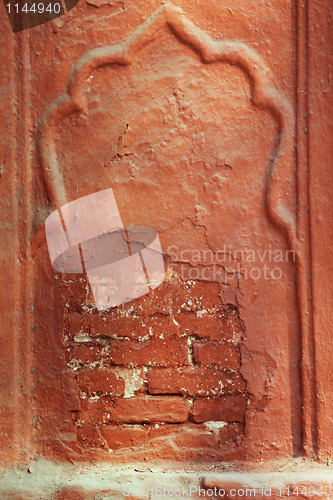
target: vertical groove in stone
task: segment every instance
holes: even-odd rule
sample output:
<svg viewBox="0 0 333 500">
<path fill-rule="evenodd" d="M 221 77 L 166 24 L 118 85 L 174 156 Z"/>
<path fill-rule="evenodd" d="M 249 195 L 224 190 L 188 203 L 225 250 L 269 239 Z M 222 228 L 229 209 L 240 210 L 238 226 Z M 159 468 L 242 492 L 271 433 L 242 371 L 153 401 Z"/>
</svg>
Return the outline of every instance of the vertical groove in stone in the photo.
<svg viewBox="0 0 333 500">
<path fill-rule="evenodd" d="M 296 65 L 297 71 L 297 159 L 298 223 L 298 274 L 297 278 L 298 298 L 298 303 L 301 325 L 301 361 L 303 424 L 303 447 L 305 455 L 311 457 L 314 453 L 316 456 L 317 428 L 315 386 L 314 345 L 313 315 L 311 298 L 312 296 L 311 273 L 311 247 L 309 193 L 309 152 L 308 129 L 308 115 L 309 111 L 308 102 L 308 32 L 309 28 L 308 9 L 308 0 L 298 0 L 297 5 L 297 61 Z"/>
<path fill-rule="evenodd" d="M 16 120 L 13 149 L 15 156 L 12 183 L 12 200 L 15 222 L 15 247 L 13 252 L 14 262 L 14 278 L 13 295 L 15 299 L 14 310 L 15 318 L 14 339 L 15 379 L 14 383 L 17 382 L 17 415 L 15 425 L 16 440 L 18 441 L 17 460 L 27 460 L 31 454 L 31 434 L 32 430 L 31 419 L 31 358 L 32 354 L 31 329 L 31 321 L 32 275 L 30 249 L 31 219 L 31 184 L 32 176 L 30 160 L 31 141 L 30 136 L 30 71 L 29 31 L 25 31 L 15 35 L 15 50 L 13 55 L 14 77 L 15 84 Z"/>
</svg>

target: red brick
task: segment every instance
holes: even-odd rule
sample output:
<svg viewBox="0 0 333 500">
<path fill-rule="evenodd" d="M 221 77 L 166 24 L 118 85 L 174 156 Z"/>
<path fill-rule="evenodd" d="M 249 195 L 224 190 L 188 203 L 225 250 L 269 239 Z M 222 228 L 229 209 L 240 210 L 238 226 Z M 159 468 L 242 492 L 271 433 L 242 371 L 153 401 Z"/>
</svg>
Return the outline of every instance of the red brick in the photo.
<svg viewBox="0 0 333 500">
<path fill-rule="evenodd" d="M 192 310 L 207 309 L 212 312 L 221 308 L 221 300 L 219 296 L 220 288 L 216 283 L 212 283 L 189 280 L 183 280 L 177 277 L 173 277 L 154 290 L 139 299 L 134 307 L 138 308 L 144 315 L 156 313 L 157 312 L 170 315 L 175 314 L 175 311 L 187 309 Z"/>
<path fill-rule="evenodd" d="M 141 445 L 146 441 L 147 437 L 147 430 L 145 426 L 137 425 L 109 425 L 102 428 L 101 431 L 102 436 L 106 442 L 110 449 L 117 450 L 117 449 L 132 448 Z"/>
<path fill-rule="evenodd" d="M 219 317 L 221 331 L 223 332 L 223 339 L 226 340 L 231 341 L 237 344 L 240 342 L 243 332 L 241 327 L 241 323 L 236 312 L 233 308 L 227 308 L 229 309 L 224 309 L 221 313 Z"/>
<path fill-rule="evenodd" d="M 106 396 L 102 396 L 97 399 L 90 400 L 90 398 L 85 398 L 81 400 L 81 408 L 79 414 L 80 420 L 87 422 L 93 422 L 97 424 L 101 423 L 105 420 L 106 408 L 107 405 L 112 403 L 111 397 Z"/>
<path fill-rule="evenodd" d="M 188 364 L 188 348 L 187 339 L 175 336 L 163 339 L 159 338 L 138 342 L 136 341 L 115 339 L 111 340 L 111 345 L 109 355 L 110 362 L 116 365 L 126 365 L 131 364 L 135 366 L 139 365 L 158 366 L 176 366 Z"/>
<path fill-rule="evenodd" d="M 196 335 L 204 339 L 208 339 L 220 341 L 223 340 L 228 340 L 234 343 L 239 343 L 242 333 L 234 324 L 230 317 L 226 317 L 221 314 L 213 314 L 203 313 L 203 315 L 199 315 L 195 312 L 181 312 L 180 314 L 176 314 L 175 318 L 179 325 L 179 329 L 182 333 L 186 333 L 189 335 Z"/>
<path fill-rule="evenodd" d="M 205 338 L 215 339 L 219 340 L 223 339 L 223 332 L 221 328 L 222 324 L 221 323 L 216 315 L 212 315 L 206 314 L 203 317 L 197 316 L 197 313 L 188 313 L 183 312 L 175 315 L 175 319 L 179 324 L 179 328 L 180 332 L 184 333 L 190 336 L 195 335 Z"/>
<path fill-rule="evenodd" d="M 134 307 L 140 312 L 138 313 L 145 316 L 158 313 L 166 315 L 174 314 L 175 310 L 180 309 L 182 304 L 186 301 L 187 293 L 184 283 L 180 280 L 176 278 L 164 282 L 158 287 L 150 292 L 150 293 L 143 296 L 137 301 Z"/>
<path fill-rule="evenodd" d="M 80 304 L 85 304 L 87 299 L 87 294 L 88 282 L 86 277 L 83 273 L 82 275 L 74 274 L 69 273 L 65 275 L 59 273 L 58 280 L 61 284 L 66 290 L 64 295 L 67 297 L 68 309 L 69 311 L 73 312 L 82 310 Z"/>
<path fill-rule="evenodd" d="M 139 423 L 160 422 L 165 422 L 174 423 L 186 421 L 188 417 L 190 406 L 189 402 L 180 397 L 156 396 L 139 396 L 137 397 L 117 399 L 112 405 L 107 407 L 108 419 L 115 422 Z"/>
<path fill-rule="evenodd" d="M 157 427 L 152 427 L 149 432 L 149 443 L 150 449 L 157 449 L 159 458 L 170 460 L 199 460 L 202 458 L 207 458 L 210 460 L 221 458 L 219 447 L 219 435 L 209 430 L 204 424 L 197 424 L 186 423 L 178 425 L 167 424 Z"/>
<path fill-rule="evenodd" d="M 204 337 L 221 338 L 221 334 L 215 314 L 221 309 L 221 301 L 219 297 L 220 287 L 214 283 L 196 282 L 190 281 L 186 282 L 176 279 L 171 282 L 165 282 L 159 287 L 135 302 L 126 304 L 120 310 L 116 308 L 108 313 L 100 314 L 84 311 L 71 312 L 66 319 L 65 333 L 72 339 L 80 332 L 84 332 L 92 338 L 102 337 L 122 336 L 132 338 L 138 338 L 150 333 L 157 336 L 162 332 L 166 335 L 174 333 L 197 333 Z M 173 317 L 182 326 L 180 327 L 174 322 Z M 203 312 L 204 316 L 198 316 Z"/>
<path fill-rule="evenodd" d="M 76 373 L 76 377 L 80 388 L 84 393 L 90 394 L 98 392 L 107 393 L 111 393 L 119 396 L 124 394 L 125 390 L 125 383 L 124 379 L 118 377 L 113 370 L 109 369 L 98 369 L 92 370 L 86 369 Z"/>
<path fill-rule="evenodd" d="M 119 496 L 120 492 L 115 490 L 103 490 L 100 489 L 96 490 L 87 490 L 83 488 L 79 487 L 68 487 L 70 488 L 65 488 L 58 492 L 52 496 L 52 500 L 96 500 L 97 498 L 101 500 L 105 499 L 116 498 Z"/>
<path fill-rule="evenodd" d="M 219 286 L 214 283 L 184 282 L 176 281 L 174 285 L 167 283 L 143 297 L 132 303 L 125 304 L 121 311 L 117 308 L 107 313 L 101 314 L 86 311 L 72 312 L 66 317 L 64 332 L 71 342 L 78 338 L 79 334 L 86 334 L 88 340 L 81 341 L 89 344 L 89 336 L 93 343 L 97 338 L 102 337 L 102 339 L 122 336 L 126 338 L 141 339 L 148 334 L 152 337 L 159 337 L 162 333 L 165 338 L 174 335 L 196 335 L 214 340 L 228 339 L 239 343 L 241 332 L 236 324 L 237 318 L 230 309 L 222 310 L 219 295 Z"/>
<path fill-rule="evenodd" d="M 148 371 L 148 389 L 151 394 L 184 394 L 192 396 L 219 396 L 232 393 L 237 391 L 241 391 L 245 388 L 245 384 L 239 374 L 234 372 L 227 373 L 215 368 L 187 367 L 178 369 L 166 368 L 153 368 Z"/>
<path fill-rule="evenodd" d="M 89 500 L 93 498 L 93 493 L 89 492 L 88 492 L 82 488 L 65 488 L 63 489 L 52 496 L 52 500 Z"/>
<path fill-rule="evenodd" d="M 76 372 L 76 376 L 80 389 L 87 394 L 98 393 L 103 393 L 110 394 L 113 396 L 121 396 L 125 394 L 125 380 L 127 379 L 129 384 L 133 385 L 135 393 L 136 392 L 143 390 L 143 372 L 141 370 L 139 376 L 142 380 L 140 384 L 140 379 L 136 381 L 137 371 L 129 369 L 113 367 L 115 368 L 84 369 Z"/>
<path fill-rule="evenodd" d="M 72 314 L 68 316 L 65 333 L 70 339 L 74 339 L 80 332 L 84 332 L 93 339 L 100 337 L 108 337 L 121 336 L 131 338 L 142 338 L 148 334 L 152 336 L 154 335 L 158 336 L 162 333 L 168 333 L 177 332 L 176 326 L 169 322 L 169 317 L 158 314 L 150 316 L 139 316 L 135 314 L 127 316 L 123 315 L 117 309 L 106 315 L 98 315 L 91 313 Z"/>
<path fill-rule="evenodd" d="M 243 422 L 246 408 L 246 398 L 242 395 L 237 396 L 228 396 L 216 399 L 202 398 L 195 400 L 193 406 L 191 413 L 191 419 L 196 422 L 214 421 Z"/>
<path fill-rule="evenodd" d="M 222 343 L 212 342 L 204 342 L 196 341 L 193 345 L 193 358 L 195 362 L 200 365 L 214 365 L 220 368 L 224 369 L 239 370 L 240 364 L 240 355 L 236 346 L 226 342 Z"/>
</svg>

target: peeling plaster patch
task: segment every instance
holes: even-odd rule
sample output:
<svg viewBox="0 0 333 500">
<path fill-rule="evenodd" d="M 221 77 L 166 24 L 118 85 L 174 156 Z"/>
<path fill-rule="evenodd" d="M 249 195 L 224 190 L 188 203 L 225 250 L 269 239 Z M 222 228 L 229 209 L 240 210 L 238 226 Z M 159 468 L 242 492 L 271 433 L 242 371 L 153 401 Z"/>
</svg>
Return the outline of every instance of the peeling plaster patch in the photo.
<svg viewBox="0 0 333 500">
<path fill-rule="evenodd" d="M 144 382 L 142 376 L 142 372 L 141 368 L 139 369 L 132 369 L 129 371 L 125 369 L 119 368 L 117 371 L 117 376 L 123 378 L 125 383 L 124 398 L 128 398 L 132 397 L 136 395 L 136 391 L 140 390 L 143 386 Z"/>
<path fill-rule="evenodd" d="M 219 435 L 219 430 L 224 427 L 227 426 L 227 422 L 221 421 L 206 421 L 208 422 L 204 422 L 204 425 L 212 432 L 217 435 Z"/>
</svg>

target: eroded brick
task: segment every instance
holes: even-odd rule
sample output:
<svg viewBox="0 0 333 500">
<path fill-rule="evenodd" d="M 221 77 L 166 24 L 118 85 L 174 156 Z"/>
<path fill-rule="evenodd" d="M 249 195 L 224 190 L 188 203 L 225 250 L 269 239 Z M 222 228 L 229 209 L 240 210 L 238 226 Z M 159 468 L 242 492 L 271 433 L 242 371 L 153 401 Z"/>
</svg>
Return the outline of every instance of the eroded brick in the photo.
<svg viewBox="0 0 333 500">
<path fill-rule="evenodd" d="M 82 391 L 88 394 L 99 393 L 99 392 L 109 394 L 113 396 L 120 396 L 125 395 L 130 396 L 143 391 L 144 378 L 144 374 L 142 370 L 138 370 L 114 367 L 109 368 L 85 369 L 76 371 L 76 377 L 79 386 Z"/>
<path fill-rule="evenodd" d="M 166 338 L 158 338 L 151 340 L 138 342 L 124 339 L 125 340 L 116 339 L 112 340 L 109 353 L 109 358 L 111 363 L 117 365 L 125 365 L 130 364 L 134 365 L 163 366 L 176 366 L 183 365 L 188 363 L 188 348 L 187 339 L 174 336 Z"/>
<path fill-rule="evenodd" d="M 221 343 L 215 342 L 205 342 L 195 341 L 193 344 L 193 358 L 195 362 L 200 365 L 214 365 L 220 368 L 224 369 L 239 370 L 240 364 L 240 355 L 237 347 L 232 344 L 225 342 Z"/>
<path fill-rule="evenodd" d="M 183 394 L 193 396 L 213 396 L 217 397 L 222 395 L 244 390 L 245 384 L 240 375 L 234 372 L 225 372 L 216 368 L 188 367 L 175 369 L 169 368 L 163 368 L 159 369 L 155 368 L 150 369 L 148 373 L 148 389 L 151 394 Z"/>
<path fill-rule="evenodd" d="M 147 430 L 145 426 L 139 425 L 109 425 L 101 428 L 101 434 L 103 438 L 111 449 L 115 450 L 135 447 L 141 445 L 146 441 L 147 437 Z"/>
<path fill-rule="evenodd" d="M 110 421 L 118 422 L 137 423 L 167 422 L 172 423 L 183 422 L 187 420 L 190 408 L 190 403 L 182 397 L 144 396 L 136 397 L 116 400 L 113 404 L 107 407 L 107 416 Z"/>
</svg>

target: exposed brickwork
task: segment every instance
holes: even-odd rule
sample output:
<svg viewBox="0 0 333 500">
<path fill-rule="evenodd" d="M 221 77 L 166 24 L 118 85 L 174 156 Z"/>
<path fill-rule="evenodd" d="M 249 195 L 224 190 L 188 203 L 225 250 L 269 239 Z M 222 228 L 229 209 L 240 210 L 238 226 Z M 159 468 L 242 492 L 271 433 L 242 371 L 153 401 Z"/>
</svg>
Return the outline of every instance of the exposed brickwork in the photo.
<svg viewBox="0 0 333 500">
<path fill-rule="evenodd" d="M 167 339 L 158 338 L 145 340 L 131 340 L 127 338 L 121 339 L 116 338 L 112 339 L 105 345 L 100 345 L 82 346 L 74 347 L 71 352 L 73 357 L 82 368 L 89 363 L 106 364 L 110 363 L 121 366 L 162 366 L 162 367 L 188 365 L 188 346 L 187 339 L 176 336 L 172 336 Z"/>
<path fill-rule="evenodd" d="M 207 282 L 183 281 L 174 274 L 158 288 L 149 294 L 120 308 L 115 308 L 106 313 L 98 313 L 95 309 L 77 305 L 70 297 L 63 327 L 63 341 L 66 349 L 68 365 L 73 369 L 81 394 L 81 407 L 79 412 L 73 413 L 72 418 L 76 421 L 78 441 L 85 448 L 109 449 L 119 453 L 128 450 L 154 449 L 165 458 L 174 459 L 174 450 L 186 449 L 186 456 L 218 456 L 221 449 L 226 458 L 235 456 L 234 446 L 240 446 L 244 429 L 243 425 L 247 398 L 246 385 L 240 373 L 240 345 L 242 332 L 235 308 L 222 306 L 219 284 Z M 239 447 L 237 457 L 242 453 Z M 75 295 L 78 286 L 75 282 Z"/>
</svg>

